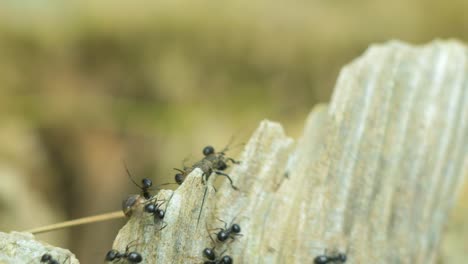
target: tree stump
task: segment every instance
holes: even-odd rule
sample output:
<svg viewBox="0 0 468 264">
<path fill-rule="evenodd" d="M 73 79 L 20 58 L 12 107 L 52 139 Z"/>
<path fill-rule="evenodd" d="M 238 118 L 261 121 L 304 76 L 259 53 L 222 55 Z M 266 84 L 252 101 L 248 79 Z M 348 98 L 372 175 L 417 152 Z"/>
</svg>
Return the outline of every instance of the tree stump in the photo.
<svg viewBox="0 0 468 264">
<path fill-rule="evenodd" d="M 241 164 L 233 166 L 228 172 L 239 190 L 234 190 L 227 181 L 217 190 L 213 187 L 214 173 L 204 185 L 201 170 L 195 169 L 176 191 L 162 190 L 157 196 L 157 200 L 164 200 L 165 217 L 162 221 L 143 211 L 144 201 L 138 200 L 126 225 L 121 229 L 114 242 L 113 248 L 123 252 L 130 243 L 130 250 L 141 253 L 144 263 L 202 263 L 205 259 L 202 254 L 203 248 L 214 248 L 215 253 L 231 256 L 235 263 L 313 263 L 316 256 L 325 254 L 333 257 L 340 253 L 347 254 L 347 263 L 434 263 L 445 223 L 467 170 L 468 122 L 468 53 L 466 47 L 456 42 L 437 41 L 425 46 L 413 47 L 397 41 L 371 47 L 364 55 L 345 67 L 340 74 L 330 105 L 316 106 L 307 119 L 302 137 L 296 141 L 286 136 L 280 124 L 264 120 L 250 139 L 239 159 Z M 229 224 L 234 222 L 240 225 L 242 235 L 224 243 L 211 241 L 208 230 L 225 227 L 220 219 Z"/>
<path fill-rule="evenodd" d="M 458 43 L 437 41 L 427 46 L 413 47 L 397 42 L 372 47 L 361 57 L 343 69 L 338 80 L 331 104 L 316 107 L 307 120 L 303 136 L 296 142 L 286 136 L 280 124 L 264 121 L 254 133 L 240 158 L 242 164 L 233 166 L 229 173 L 240 191 L 233 190 L 227 181 L 215 192 L 212 186 L 213 175 L 205 187 L 201 182 L 201 171 L 195 170 L 175 192 L 164 191 L 157 198 L 173 196 L 167 204 L 166 215 L 167 228 L 160 230 L 152 224 L 152 217 L 143 213 L 132 216 L 115 240 L 114 248 L 123 250 L 130 241 L 139 241 L 135 249 L 143 255 L 147 263 L 198 263 L 204 260 L 201 250 L 214 247 L 217 253 L 224 252 L 232 257 L 236 263 L 313 263 L 315 257 L 322 254 L 334 256 L 339 253 L 347 254 L 347 263 L 434 263 L 442 231 L 466 170 L 468 138 L 468 86 L 467 49 Z M 218 218 L 228 223 L 234 219 L 241 226 L 243 235 L 228 243 L 212 243 L 207 228 L 217 228 L 225 226 Z M 200 222 L 197 221 L 205 188 L 208 190 Z"/>
</svg>

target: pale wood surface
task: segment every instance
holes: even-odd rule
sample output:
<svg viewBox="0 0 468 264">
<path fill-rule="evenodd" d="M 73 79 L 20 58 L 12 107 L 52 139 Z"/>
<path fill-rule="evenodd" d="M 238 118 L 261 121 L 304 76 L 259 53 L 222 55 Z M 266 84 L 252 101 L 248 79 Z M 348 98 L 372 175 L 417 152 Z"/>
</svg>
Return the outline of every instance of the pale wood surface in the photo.
<svg viewBox="0 0 468 264">
<path fill-rule="evenodd" d="M 138 248 L 150 263 L 197 263 L 203 260 L 201 253 L 204 248 L 213 246 L 207 235 L 205 224 L 210 227 L 219 227 L 223 225 L 217 217 L 229 222 L 236 216 L 236 221 L 242 226 L 244 236 L 231 243 L 217 246 L 217 252 L 225 250 L 238 263 L 311 263 L 317 254 L 343 252 L 348 253 L 348 263 L 433 263 L 448 214 L 466 170 L 468 138 L 468 73 L 466 48 L 455 42 L 435 42 L 427 46 L 411 47 L 395 41 L 384 45 L 373 46 L 363 56 L 344 68 L 340 74 L 330 106 L 318 106 L 307 120 L 303 137 L 296 143 L 285 135 L 280 124 L 264 121 L 253 135 L 240 158 L 242 164 L 232 168 L 230 174 L 241 191 L 235 191 L 226 183 L 215 193 L 210 190 L 200 225 L 195 226 L 204 186 L 200 185 L 200 172 L 194 172 L 174 194 L 174 202 L 168 203 L 167 229 L 154 233 L 151 227 L 141 228 L 148 221 L 141 218 L 132 219 L 115 240 L 115 247 L 123 249 L 128 242 L 139 237 L 143 242 Z"/>
<path fill-rule="evenodd" d="M 243 163 L 234 166 L 228 171 L 239 191 L 233 190 L 226 181 L 215 193 L 212 184 L 216 177 L 212 175 L 206 186 L 201 183 L 201 170 L 194 170 L 176 191 L 160 191 L 158 198 L 167 200 L 165 222 L 167 227 L 159 231 L 164 223 L 154 222 L 152 216 L 143 212 L 141 203 L 116 237 L 113 248 L 123 251 L 131 241 L 137 245 L 131 249 L 142 253 L 145 263 L 203 263 L 202 249 L 213 246 L 206 229 L 224 226 L 218 217 L 229 223 L 234 219 L 242 228 L 242 236 L 229 243 L 216 245 L 216 252 L 223 252 L 233 257 L 235 263 L 311 263 L 318 254 L 343 252 L 348 255 L 348 263 L 434 263 L 448 214 L 467 171 L 468 135 L 468 55 L 466 47 L 454 41 L 445 42 L 437 41 L 428 45 L 415 47 L 396 42 L 371 47 L 365 54 L 342 69 L 330 105 L 317 106 L 306 121 L 303 136 L 296 141 L 286 136 L 280 124 L 264 120 L 250 139 L 239 159 Z M 198 223 L 201 202 L 206 189 L 206 200 Z"/>
<path fill-rule="evenodd" d="M 50 254 L 53 258 L 61 263 L 72 264 L 78 264 L 79 262 L 69 250 L 59 248 L 36 240 L 34 236 L 29 233 L 19 232 L 14 232 L 6 233 L 0 232 L 0 263 L 11 264 L 19 264 L 40 263 L 41 257 L 46 253 Z"/>
</svg>

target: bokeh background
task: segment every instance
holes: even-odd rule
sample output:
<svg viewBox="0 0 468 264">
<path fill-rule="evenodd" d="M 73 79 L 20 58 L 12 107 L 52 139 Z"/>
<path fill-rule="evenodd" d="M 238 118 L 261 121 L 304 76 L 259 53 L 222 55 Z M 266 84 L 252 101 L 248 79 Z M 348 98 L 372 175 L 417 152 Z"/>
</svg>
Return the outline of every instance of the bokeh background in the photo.
<svg viewBox="0 0 468 264">
<path fill-rule="evenodd" d="M 210 1 L 167 0 L 157 1 L 81 1 L 74 3 L 66 1 L 3 0 L 0 4 L 0 231 L 22 230 L 80 217 L 119 210 L 122 198 L 138 191 L 127 178 L 122 161 L 126 162 L 137 180 L 148 176 L 158 183 L 172 181 L 175 167 L 179 167 L 185 157 L 199 158 L 203 147 L 209 143 L 221 149 L 233 135 L 238 143 L 245 142 L 261 120 L 266 118 L 281 122 L 290 136 L 300 136 L 304 120 L 315 104 L 329 101 L 340 68 L 364 52 L 370 44 L 398 39 L 417 44 L 423 44 L 437 38 L 456 38 L 463 41 L 468 40 L 468 0 L 426 0 L 270 1 L 262 0 Z M 100 263 L 124 220 L 113 221 L 72 228 L 37 236 L 45 241 L 71 249 L 83 263 Z M 440 248 L 440 263 L 466 263 L 468 251 L 468 188 L 464 187 Z"/>
</svg>

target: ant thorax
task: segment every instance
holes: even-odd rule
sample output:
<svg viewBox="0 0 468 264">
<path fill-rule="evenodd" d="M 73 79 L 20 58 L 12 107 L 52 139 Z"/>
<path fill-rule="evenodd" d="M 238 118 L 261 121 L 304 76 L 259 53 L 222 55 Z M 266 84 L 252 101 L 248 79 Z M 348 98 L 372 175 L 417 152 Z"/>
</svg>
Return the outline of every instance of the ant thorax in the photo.
<svg viewBox="0 0 468 264">
<path fill-rule="evenodd" d="M 190 172 L 194 170 L 195 168 L 199 168 L 205 174 L 211 174 L 212 170 L 214 169 L 213 164 L 213 162 L 209 159 L 205 158 L 200 161 L 195 163 L 190 170 Z M 187 175 L 189 173 L 188 171 Z M 209 176 L 211 175 L 206 175 Z"/>
</svg>

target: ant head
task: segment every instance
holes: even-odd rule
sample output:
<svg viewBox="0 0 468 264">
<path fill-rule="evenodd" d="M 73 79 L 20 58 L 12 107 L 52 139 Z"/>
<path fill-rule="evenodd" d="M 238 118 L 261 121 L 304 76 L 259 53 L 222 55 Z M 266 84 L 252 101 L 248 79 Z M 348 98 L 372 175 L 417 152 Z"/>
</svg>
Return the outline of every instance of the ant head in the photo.
<svg viewBox="0 0 468 264">
<path fill-rule="evenodd" d="M 147 178 L 143 178 L 142 181 L 142 188 L 147 189 L 151 187 L 152 186 L 152 182 L 151 180 Z"/>
<path fill-rule="evenodd" d="M 213 248 L 206 248 L 203 250 L 203 254 L 207 259 L 211 260 L 215 260 L 216 257 Z"/>
<path fill-rule="evenodd" d="M 157 209 L 156 212 L 157 217 L 161 219 L 163 219 L 165 215 L 165 211 L 160 209 Z"/>
<path fill-rule="evenodd" d="M 241 231 L 241 227 L 237 224 L 233 224 L 231 228 L 232 232 L 236 233 L 240 233 Z"/>
<path fill-rule="evenodd" d="M 175 175 L 175 180 L 177 184 L 181 185 L 183 182 L 185 178 L 183 174 L 182 173 L 178 173 L 176 174 Z"/>
<path fill-rule="evenodd" d="M 131 263 L 139 263 L 141 262 L 143 258 L 142 257 L 139 253 L 135 252 L 130 252 L 127 257 L 127 260 Z"/>
<path fill-rule="evenodd" d="M 325 255 L 319 255 L 321 256 L 317 256 L 314 260 L 314 264 L 327 264 L 329 262 L 329 258 Z"/>
<path fill-rule="evenodd" d="M 211 146 L 206 146 L 203 150 L 203 155 L 206 156 L 213 154 L 214 154 L 215 151 L 213 147 Z"/>
<path fill-rule="evenodd" d="M 119 254 L 120 253 L 116 250 L 113 249 L 109 251 L 108 252 L 106 255 L 105 260 L 108 261 L 112 261 L 116 259 Z"/>
<path fill-rule="evenodd" d="M 46 253 L 47 254 L 42 255 L 41 260 L 41 262 L 46 262 L 52 259 L 52 256 L 50 254 Z"/>
<path fill-rule="evenodd" d="M 225 264 L 232 264 L 233 262 L 232 258 L 229 256 L 223 256 L 220 262 L 220 263 Z"/>
<path fill-rule="evenodd" d="M 217 239 L 222 242 L 228 239 L 229 238 L 229 234 L 225 231 L 219 231 L 221 232 L 217 233 Z"/>
</svg>

